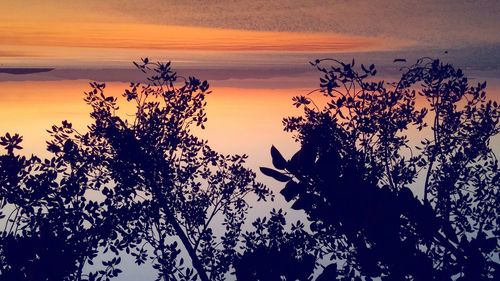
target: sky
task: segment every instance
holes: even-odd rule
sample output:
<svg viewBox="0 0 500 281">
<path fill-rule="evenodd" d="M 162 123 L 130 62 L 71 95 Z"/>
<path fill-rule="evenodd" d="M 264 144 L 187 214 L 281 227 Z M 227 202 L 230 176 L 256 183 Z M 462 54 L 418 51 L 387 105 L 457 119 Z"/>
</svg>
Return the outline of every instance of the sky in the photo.
<svg viewBox="0 0 500 281">
<path fill-rule="evenodd" d="M 317 58 L 333 57 L 348 61 L 354 58 L 359 62 L 367 64 L 375 63 L 383 79 L 396 77 L 402 65 L 393 63 L 394 58 L 408 58 L 408 64 L 423 56 L 439 57 L 465 69 L 471 79 L 488 80 L 493 97 L 499 100 L 500 78 L 500 1 L 494 0 L 308 0 L 247 1 L 243 0 L 126 0 L 43 0 L 0 0 L 0 109 L 3 122 L 0 127 L 2 131 L 20 128 L 31 135 L 31 144 L 35 145 L 39 132 L 69 114 L 85 125 L 85 105 L 79 103 L 88 81 L 125 82 L 142 79 L 141 73 L 133 67 L 131 62 L 147 56 L 156 60 L 172 60 L 174 69 L 184 76 L 193 75 L 210 81 L 213 87 L 224 94 L 212 106 L 228 120 L 221 118 L 213 124 L 227 131 L 234 130 L 233 139 L 240 135 L 235 124 L 241 123 L 251 127 L 255 118 L 229 109 L 244 100 L 249 108 L 259 108 L 269 103 L 277 106 L 274 115 L 266 120 L 281 128 L 281 120 L 290 105 L 281 98 L 289 99 L 294 95 L 306 93 L 317 86 L 318 72 L 307 63 Z M 20 75 L 8 74 L 10 68 L 53 68 L 48 72 Z M 254 142 L 236 142 L 248 145 L 240 150 L 263 151 L 254 147 Z M 260 132 L 268 135 L 277 130 Z M 273 99 L 266 99 L 266 91 Z M 8 119 L 15 114 L 16 119 Z"/>
<path fill-rule="evenodd" d="M 207 99 L 208 126 L 203 135 L 214 149 L 223 153 L 249 154 L 249 166 L 257 172 L 259 166 L 272 166 L 268 148 L 274 144 L 288 158 L 298 149 L 290 134 L 283 132 L 282 117 L 301 114 L 292 105 L 291 97 L 309 92 L 318 86 L 318 73 L 308 62 L 317 58 L 332 57 L 348 61 L 353 59 L 366 64 L 376 63 L 380 79 L 394 79 L 402 67 L 393 63 L 394 58 L 408 58 L 408 64 L 423 56 L 439 57 L 461 67 L 472 80 L 488 80 L 490 97 L 500 100 L 500 0 L 278 0 L 180 0 L 0 0 L 0 135 L 9 132 L 23 135 L 25 152 L 47 155 L 45 149 L 46 129 L 67 119 L 83 131 L 90 121 L 88 106 L 81 100 L 90 80 L 108 82 L 106 92 L 119 97 L 129 81 L 142 77 L 131 62 L 147 56 L 155 60 L 172 60 L 173 67 L 182 75 L 195 75 L 202 79 L 208 79 L 214 92 Z M 152 269 L 131 269 L 118 280 L 150 280 L 156 274 Z M 14 67 L 19 71 L 28 68 L 48 68 L 52 71 L 19 75 L 9 74 Z M 258 173 L 259 179 L 276 191 L 276 183 Z M 259 207 L 251 215 L 264 215 L 267 209 Z M 278 197 L 274 207 L 288 204 Z M 500 152 L 498 138 L 491 144 Z M 125 259 L 123 263 L 132 264 L 132 259 Z"/>
<path fill-rule="evenodd" d="M 268 63 L 266 55 L 279 53 L 278 58 L 274 57 L 270 64 L 281 64 L 294 63 L 305 54 L 310 54 L 307 58 L 332 54 L 358 54 L 391 52 L 395 55 L 403 54 L 409 56 L 421 50 L 460 50 L 460 57 L 469 64 L 480 58 L 487 60 L 488 67 L 498 64 L 500 49 L 500 22 L 497 18 L 500 13 L 500 2 L 495 0 L 415 1 L 362 0 L 262 1 L 220 1 L 110 0 L 106 1 L 88 0 L 63 1 L 59 0 L 0 0 L 0 67 L 38 67 L 80 68 L 130 67 L 130 61 L 145 55 L 160 59 L 171 59 L 182 65 L 197 64 L 206 65 L 235 64 L 249 66 Z"/>
<path fill-rule="evenodd" d="M 348 61 L 354 58 L 359 62 L 367 64 L 375 63 L 381 74 L 394 78 L 399 73 L 401 65 L 392 63 L 395 58 L 408 58 L 408 64 L 423 56 L 439 57 L 465 69 L 472 79 L 488 81 L 493 97 L 499 99 L 500 79 L 500 0 L 422 0 L 418 1 L 398 0 L 277 0 L 273 1 L 217 0 L 106 0 L 43 0 L 0 0 L 0 84 L 0 109 L 4 112 L 1 119 L 8 120 L 8 116 L 17 115 L 17 119 L 2 123 L 1 130 L 14 130 L 19 120 L 28 133 L 33 133 L 32 144 L 37 141 L 34 127 L 43 132 L 45 127 L 69 114 L 76 116 L 83 123 L 85 114 L 84 105 L 77 104 L 88 81 L 121 82 L 136 81 L 143 78 L 131 63 L 147 56 L 155 60 L 172 60 L 174 69 L 184 76 L 193 75 L 210 81 L 214 88 L 236 93 L 234 97 L 226 93 L 224 99 L 236 103 L 251 94 L 246 89 L 263 92 L 275 89 L 287 97 L 306 92 L 317 87 L 318 73 L 308 62 L 318 58 L 332 57 Z M 48 68 L 52 71 L 20 75 L 8 74 L 12 68 Z M 272 121 L 281 126 L 281 119 L 277 114 Z M 247 119 L 242 115 L 237 120 L 251 125 Z M 287 112 L 287 102 L 277 112 Z M 232 127 L 223 122 L 222 128 Z"/>
<path fill-rule="evenodd" d="M 495 0 L 442 0 L 438 1 L 426 0 L 417 1 L 399 0 L 312 0 L 267 1 L 259 0 L 254 1 L 236 0 L 229 1 L 211 0 L 206 1 L 192 0 L 175 1 L 163 0 L 109 0 L 105 1 L 91 0 L 78 0 L 72 1 L 50 0 L 41 1 L 31 0 L 2 0 L 2 21 L 80 22 L 138 23 L 181 26 L 189 26 L 245 30 L 291 32 L 328 32 L 389 38 L 393 37 L 416 40 L 423 44 L 437 45 L 460 44 L 473 44 L 473 41 L 498 43 L 498 35 L 500 4 Z"/>
</svg>

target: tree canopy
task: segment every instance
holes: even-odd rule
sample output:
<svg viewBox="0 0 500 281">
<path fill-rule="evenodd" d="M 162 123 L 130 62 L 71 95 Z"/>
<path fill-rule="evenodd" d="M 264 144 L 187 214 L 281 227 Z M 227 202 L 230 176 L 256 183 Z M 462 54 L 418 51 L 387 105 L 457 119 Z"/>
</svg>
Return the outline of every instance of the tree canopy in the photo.
<svg viewBox="0 0 500 281">
<path fill-rule="evenodd" d="M 281 193 L 287 201 L 293 201 L 292 208 L 307 212 L 315 238 L 323 243 L 324 254 L 331 256 L 332 260 L 345 262 L 336 276 L 343 281 L 354 277 L 379 278 L 383 280 L 484 280 L 498 277 L 498 192 L 499 182 L 498 162 L 488 142 L 500 131 L 499 121 L 500 111 L 497 102 L 486 100 L 485 83 L 472 85 L 462 71 L 440 61 L 424 58 L 404 70 L 400 80 L 394 84 L 374 80 L 377 71 L 374 66 L 355 68 L 355 62 L 347 63 L 329 59 L 315 61 L 313 65 L 323 74 L 318 91 L 326 97 L 326 105 L 320 109 L 311 97 L 301 96 L 294 99 L 295 105 L 304 107 L 304 116 L 285 118 L 285 130 L 294 132 L 302 147 L 290 160 L 286 161 L 276 148 L 272 147 L 271 153 L 276 170 L 262 167 L 262 172 L 286 184 Z M 414 140 L 409 130 L 424 131 L 430 122 L 431 137 Z M 418 183 L 418 178 L 423 179 L 423 197 L 418 199 L 412 190 Z M 325 67 L 326 61 L 334 64 Z"/>
<path fill-rule="evenodd" d="M 251 224 L 246 219 L 251 202 L 274 199 L 271 189 L 258 182 L 255 173 L 245 165 L 246 155 L 225 155 L 213 150 L 206 141 L 193 133 L 194 128 L 205 129 L 206 120 L 206 96 L 211 94 L 209 83 L 196 78 L 178 76 L 169 63 L 153 62 L 146 58 L 134 65 L 146 76 L 146 83 L 130 83 L 122 98 L 136 107 L 133 116 L 122 114 L 117 97 L 106 95 L 106 84 L 93 82 L 84 99 L 91 109 L 92 121 L 85 132 L 77 131 L 69 121 L 50 127 L 47 148 L 52 156 L 46 159 L 20 155 L 22 136 L 8 133 L 0 138 L 4 152 L 0 157 L 0 280 L 109 280 L 120 275 L 122 258 L 132 258 L 138 265 L 149 263 L 157 272 L 157 280 L 224 280 L 231 276 L 239 280 L 492 280 L 499 279 L 498 220 L 500 179 L 497 160 L 490 143 L 500 131 L 500 109 L 497 103 L 486 98 L 486 82 L 473 84 L 460 69 L 435 59 L 425 58 L 402 70 L 400 79 L 395 82 L 376 81 L 376 67 L 343 62 L 333 59 L 321 59 L 311 63 L 321 74 L 319 88 L 306 95 L 293 98 L 294 106 L 303 108 L 303 115 L 284 118 L 284 127 L 300 144 L 300 148 L 288 161 L 273 145 L 270 150 L 274 168 L 261 167 L 261 172 L 277 181 L 281 195 L 295 209 L 304 211 L 308 220 L 288 225 L 286 211 L 277 208 Z"/>
</svg>

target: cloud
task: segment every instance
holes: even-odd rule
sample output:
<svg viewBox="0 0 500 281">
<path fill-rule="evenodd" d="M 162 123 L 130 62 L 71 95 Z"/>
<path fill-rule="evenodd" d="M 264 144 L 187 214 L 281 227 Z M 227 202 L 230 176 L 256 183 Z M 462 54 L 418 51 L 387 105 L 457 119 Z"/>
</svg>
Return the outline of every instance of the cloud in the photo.
<svg viewBox="0 0 500 281">
<path fill-rule="evenodd" d="M 299 0 L 277 1 L 258 0 L 210 1 L 189 0 L 177 1 L 153 0 L 141 0 L 121 1 L 103 1 L 105 5 L 94 9 L 109 12 L 119 18 L 129 21 L 175 25 L 201 26 L 250 30 L 302 32 L 330 32 L 356 35 L 398 38 L 421 41 L 425 45 L 449 47 L 459 45 L 472 45 L 484 42 L 499 42 L 500 21 L 497 17 L 500 13 L 500 2 L 495 0 L 452 0 L 446 1 L 424 0 L 417 1 L 403 0 L 313 0 L 307 1 Z M 90 8 L 97 4 L 88 3 Z"/>
<path fill-rule="evenodd" d="M 422 0 L 418 1 L 404 0 L 277 0 L 273 1 L 261 0 L 248 1 L 244 0 L 223 1 L 219 0 L 178 0 L 110 0 L 106 1 L 96 0 L 76 0 L 72 1 L 52 0 L 38 1 L 34 0 L 16 1 L 7 0 L 1 4 L 6 16 L 22 18 L 41 18 L 64 21 L 68 20 L 116 22 L 209 27 L 264 31 L 297 32 L 328 32 L 367 36 L 375 36 L 383 38 L 397 38 L 418 41 L 424 46 L 445 47 L 453 47 L 500 42 L 499 29 L 500 2 L 495 0 Z"/>
<path fill-rule="evenodd" d="M 46 46 L 55 47 L 134 49 L 155 50 L 229 51 L 307 51 L 311 52 L 320 51 L 340 52 L 355 51 L 367 51 L 396 49 L 409 44 L 408 42 L 382 40 L 378 38 L 345 35 L 332 33 L 279 32 L 261 31 L 252 31 L 232 29 L 220 29 L 204 27 L 193 27 L 144 24 L 114 23 L 68 23 L 64 24 L 54 23 L 25 22 L 21 23 L 13 23 L 7 26 L 0 26 L 0 32 L 2 36 L 0 43 L 5 46 L 33 46 L 32 51 L 36 51 L 36 47 Z M 57 56 L 62 54 L 49 53 L 44 56 Z"/>
<path fill-rule="evenodd" d="M 425 55 L 433 51 L 443 54 L 443 50 L 476 50 L 472 52 L 459 51 L 467 62 L 481 58 L 481 64 L 496 68 L 500 66 L 495 58 L 484 54 L 500 54 L 500 19 L 500 2 L 495 0 L 422 0 L 418 1 L 402 0 L 279 0 L 272 1 L 256 0 L 252 1 L 240 0 L 225 1 L 221 0 L 126 0 L 75 0 L 71 1 L 55 0 L 1 0 L 0 8 L 0 56 L 5 65 L 29 66 L 92 65 L 120 65 L 145 55 L 171 59 L 192 60 L 199 64 L 211 58 L 213 51 L 225 54 L 210 62 L 228 61 L 229 53 L 258 51 L 272 53 L 273 58 L 282 56 L 289 60 L 291 55 L 278 53 L 289 51 L 334 53 L 343 52 L 363 52 L 397 50 L 408 52 L 418 51 Z M 177 56 L 176 52 L 190 51 L 189 55 Z"/>
<path fill-rule="evenodd" d="M 49 72 L 55 69 L 53 68 L 0 68 L 0 73 L 3 73 L 17 75 L 25 75 L 39 73 Z"/>
</svg>

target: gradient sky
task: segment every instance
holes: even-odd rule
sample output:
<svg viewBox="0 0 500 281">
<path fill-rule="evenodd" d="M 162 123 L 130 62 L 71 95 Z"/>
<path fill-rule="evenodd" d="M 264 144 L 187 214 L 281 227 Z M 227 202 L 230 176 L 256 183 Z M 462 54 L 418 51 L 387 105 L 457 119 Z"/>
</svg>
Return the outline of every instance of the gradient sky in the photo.
<svg viewBox="0 0 500 281">
<path fill-rule="evenodd" d="M 209 0 L 184 0 L 180 1 L 158 0 L 109 0 L 105 1 L 93 0 L 76 0 L 72 1 L 52 0 L 2 0 L 0 15 L 4 22 L 20 21 L 81 22 L 145 23 L 167 25 L 225 28 L 245 30 L 302 32 L 328 32 L 369 36 L 394 37 L 420 41 L 423 44 L 440 45 L 473 43 L 478 40 L 482 42 L 498 42 L 500 4 L 495 0 L 422 0 L 418 1 L 398 0 L 310 0 L 268 1 L 258 0 L 254 1 L 236 0 L 231 1 Z"/>
<path fill-rule="evenodd" d="M 156 57 L 184 61 L 191 57 L 197 62 L 216 53 L 259 52 L 298 53 L 357 53 L 430 49 L 475 49 L 470 54 L 477 53 L 477 48 L 488 48 L 489 53 L 499 54 L 500 48 L 500 22 L 497 18 L 500 13 L 500 2 L 495 0 L 411 1 L 363 0 L 265 1 L 221 1 L 217 0 L 207 1 L 186 0 L 180 1 L 150 0 L 110 0 L 106 1 L 90 0 L 63 1 L 59 0 L 1 0 L 0 5 L 0 67 L 25 66 L 73 66 L 84 67 L 98 64 L 102 67 L 121 65 L 144 54 Z M 248 59 L 250 63 L 260 60 Z M 218 56 L 217 61 L 225 59 Z"/>
<path fill-rule="evenodd" d="M 422 0 L 418 1 L 396 0 L 290 0 L 286 1 L 202 0 L 105 0 L 0 0 L 0 83 L 0 107 L 5 113 L 0 119 L 7 120 L 10 115 L 24 116 L 23 126 L 32 133 L 35 127 L 41 130 L 68 115 L 73 115 L 84 124 L 85 106 L 79 102 L 88 80 L 132 82 L 141 74 L 132 67 L 131 62 L 145 56 L 160 60 L 172 60 L 175 69 L 184 75 L 195 75 L 212 83 L 213 88 L 227 93 L 213 105 L 217 109 L 225 99 L 238 104 L 242 97 L 251 98 L 254 103 L 263 103 L 265 95 L 252 95 L 251 93 L 269 93 L 273 100 L 279 99 L 272 89 L 277 89 L 288 98 L 317 87 L 318 74 L 307 62 L 314 59 L 331 56 L 350 61 L 353 57 L 364 63 L 375 63 L 382 75 L 398 75 L 400 66 L 393 63 L 394 58 L 407 57 L 410 64 L 416 57 L 429 56 L 444 58 L 465 69 L 472 79 L 488 80 L 493 97 L 498 99 L 500 59 L 500 0 Z M 54 71 L 27 75 L 2 74 L 1 67 L 55 67 Z M 267 118 L 279 126 L 289 104 L 280 99 L 275 116 Z M 15 129 L 17 122 L 3 122 L 3 129 Z M 221 128 L 237 127 L 227 121 L 221 122 Z M 213 112 L 232 112 L 222 108 Z M 237 122 L 245 122 L 244 115 Z M 258 108 L 257 104 L 244 102 Z"/>
<path fill-rule="evenodd" d="M 127 0 L 0 0 L 0 135 L 9 132 L 24 135 L 24 152 L 46 156 L 47 128 L 66 119 L 83 131 L 89 123 L 89 108 L 82 100 L 84 91 L 89 89 L 88 80 L 107 81 L 106 93 L 120 96 L 128 81 L 144 78 L 130 63 L 146 56 L 158 60 L 172 60 L 174 68 L 182 75 L 193 75 L 210 81 L 213 92 L 207 99 L 208 127 L 202 134 L 216 150 L 225 153 L 245 153 L 250 155 L 249 166 L 257 171 L 259 166 L 272 166 L 268 148 L 274 143 L 288 158 L 298 148 L 291 135 L 282 131 L 282 117 L 300 114 L 292 104 L 291 97 L 307 93 L 318 86 L 318 72 L 307 63 L 317 58 L 333 57 L 349 61 L 353 58 L 366 64 L 376 63 L 381 79 L 394 80 L 401 66 L 393 63 L 394 58 L 408 58 L 408 64 L 423 56 L 440 57 L 462 67 L 473 81 L 488 80 L 490 97 L 500 101 L 500 0 L 494 0 L 271 0 Z M 131 258 L 125 258 L 123 267 L 126 271 L 118 280 L 152 280 L 156 272 L 147 266 L 135 268 Z M 2 68 L 42 67 L 56 68 L 49 72 L 21 75 L 2 73 Z M 260 205 L 250 213 L 251 217 L 265 214 L 270 208 L 288 206 L 278 195 L 275 205 Z M 276 191 L 276 182 L 258 173 L 258 178 Z M 288 214 L 295 219 L 302 214 L 288 208 Z M 496 151 L 500 151 L 498 137 L 492 144 Z"/>
</svg>

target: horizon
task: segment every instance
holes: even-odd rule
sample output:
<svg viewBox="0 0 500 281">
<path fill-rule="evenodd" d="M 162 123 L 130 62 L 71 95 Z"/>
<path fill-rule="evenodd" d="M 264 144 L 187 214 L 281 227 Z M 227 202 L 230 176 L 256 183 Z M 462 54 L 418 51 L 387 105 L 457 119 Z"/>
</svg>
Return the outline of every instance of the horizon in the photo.
<svg viewBox="0 0 500 281">
<path fill-rule="evenodd" d="M 94 81 L 106 83 L 105 93 L 117 98 L 121 116 L 132 120 L 136 108 L 134 103 L 127 103 L 122 95 L 131 82 L 148 82 L 143 74 L 133 63 L 147 57 L 153 62 L 171 62 L 173 70 L 181 76 L 208 80 L 212 93 L 206 98 L 207 126 L 205 130 L 194 129 L 194 134 L 206 140 L 214 150 L 226 154 L 248 154 L 247 166 L 255 172 L 257 180 L 267 185 L 277 196 L 276 201 L 263 203 L 251 198 L 252 207 L 244 226 L 248 229 L 252 220 L 265 215 L 273 208 L 284 208 L 290 221 L 305 220 L 307 215 L 301 210 L 293 210 L 290 203 L 280 195 L 281 184 L 260 172 L 259 167 L 272 167 L 274 163 L 268 150 L 275 145 L 288 160 L 302 145 L 293 138 L 297 133 L 285 132 L 283 118 L 302 115 L 303 111 L 294 106 L 293 97 L 303 95 L 321 100 L 321 93 L 309 94 L 320 87 L 322 73 L 312 65 L 316 59 L 333 58 L 349 63 L 354 59 L 357 66 L 375 64 L 378 74 L 372 79 L 396 83 L 404 72 L 421 57 L 436 58 L 462 69 L 473 85 L 487 80 L 486 97 L 500 103 L 500 1 L 481 0 L 473 1 L 419 1 L 348 0 L 212 1 L 112 0 L 108 1 L 88 0 L 63 1 L 59 0 L 2 0 L 0 7 L 0 135 L 18 133 L 23 136 L 21 155 L 51 156 L 46 146 L 51 126 L 67 119 L 76 128 L 84 132 L 89 130 L 91 107 L 84 102 L 84 93 L 92 89 L 88 84 Z M 116 280 L 122 281 L 154 279 L 156 272 L 149 263 L 141 267 L 136 266 L 131 256 L 121 262 L 125 270 Z M 424 198 L 423 179 L 419 178 L 410 186 L 416 198 Z M 419 132 L 413 127 L 404 132 L 411 138 L 420 139 L 431 131 Z M 493 152 L 500 153 L 500 138 L 496 134 L 488 144 Z M 416 107 L 423 106 L 423 97 L 417 97 Z"/>
</svg>

